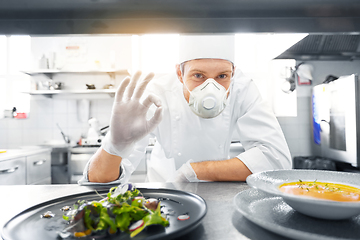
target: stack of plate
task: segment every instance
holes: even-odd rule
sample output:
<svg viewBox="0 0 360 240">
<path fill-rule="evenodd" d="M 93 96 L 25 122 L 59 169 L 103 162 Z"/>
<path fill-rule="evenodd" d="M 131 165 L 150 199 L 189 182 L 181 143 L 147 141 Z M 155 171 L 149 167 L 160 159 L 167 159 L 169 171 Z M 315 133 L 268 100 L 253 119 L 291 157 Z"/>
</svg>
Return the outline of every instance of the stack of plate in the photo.
<svg viewBox="0 0 360 240">
<path fill-rule="evenodd" d="M 360 188 L 360 174 L 340 172 L 316 170 L 277 170 L 275 171 L 269 171 L 253 174 L 247 178 L 247 182 L 252 188 L 237 194 L 234 199 L 234 203 L 238 211 L 249 220 L 258 225 L 268 230 L 284 236 L 296 239 L 360 239 L 360 202 L 340 202 L 293 195 L 281 192 L 278 187 L 284 183 L 303 181 L 312 181 L 338 183 Z"/>
</svg>

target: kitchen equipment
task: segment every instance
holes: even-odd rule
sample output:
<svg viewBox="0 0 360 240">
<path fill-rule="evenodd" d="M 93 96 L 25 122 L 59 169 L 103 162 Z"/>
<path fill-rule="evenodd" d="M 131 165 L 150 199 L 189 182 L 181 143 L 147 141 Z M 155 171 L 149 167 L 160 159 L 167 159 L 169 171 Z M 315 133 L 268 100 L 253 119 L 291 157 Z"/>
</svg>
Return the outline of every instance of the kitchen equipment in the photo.
<svg viewBox="0 0 360 240">
<path fill-rule="evenodd" d="M 65 143 L 63 141 L 57 140 L 50 140 L 52 141 L 47 141 L 42 144 L 42 146 L 50 147 L 51 149 L 51 183 L 54 184 L 67 184 L 70 182 L 70 178 L 68 170 L 68 164 L 70 157 L 70 152 L 71 144 Z"/>
<path fill-rule="evenodd" d="M 315 155 L 327 158 L 350 165 L 359 169 L 360 163 L 360 106 L 359 102 L 360 96 L 360 82 L 357 74 L 351 74 L 353 75 L 339 77 L 338 79 L 322 84 L 318 85 L 313 88 L 312 95 L 313 128 L 314 150 Z"/>
<path fill-rule="evenodd" d="M 39 66 L 38 64 L 39 69 L 47 69 L 49 68 L 49 64 L 48 60 L 45 56 L 44 53 L 40 59 L 39 60 L 39 64 L 38 62 Z"/>
<path fill-rule="evenodd" d="M 4 161 L 0 161 L 0 185 L 25 185 L 26 183 L 26 158 L 24 157 L 17 157 L 19 158 L 15 158 Z"/>
<path fill-rule="evenodd" d="M 88 129 L 87 137 L 90 139 L 94 138 L 98 138 L 100 136 L 99 121 L 95 118 L 90 118 L 88 121 L 88 122 L 90 126 L 89 131 Z"/>
<path fill-rule="evenodd" d="M 70 151 L 71 155 L 70 156 L 70 160 L 68 164 L 68 168 L 70 179 L 70 183 L 77 183 L 81 178 L 83 174 L 86 164 L 89 160 L 99 148 L 98 146 L 90 145 L 86 146 L 76 146 L 71 148 Z"/>
<path fill-rule="evenodd" d="M 26 180 L 27 184 L 50 184 L 51 182 L 51 155 L 49 150 L 48 152 L 37 154 L 31 155 L 26 157 L 26 176 L 27 176 Z"/>
<path fill-rule="evenodd" d="M 70 143 L 70 139 L 64 134 L 58 123 L 56 123 L 56 124 L 62 135 L 65 142 L 66 143 Z"/>
<path fill-rule="evenodd" d="M 53 82 L 51 86 L 50 85 L 50 90 L 61 90 L 63 87 L 64 83 L 60 82 Z"/>
<path fill-rule="evenodd" d="M 95 85 L 93 84 L 86 84 L 88 90 L 89 89 L 96 89 Z"/>
<path fill-rule="evenodd" d="M 114 87 L 114 85 L 112 84 L 107 84 L 103 86 L 103 89 L 113 89 Z"/>
<path fill-rule="evenodd" d="M 100 132 L 102 136 L 105 136 L 108 130 L 109 130 L 109 126 L 110 125 L 106 126 L 100 129 Z"/>
<path fill-rule="evenodd" d="M 37 84 L 37 90 L 61 90 L 63 88 L 64 84 L 63 82 L 55 82 L 52 80 L 49 80 L 45 81 L 38 81 Z"/>
<path fill-rule="evenodd" d="M 35 238 L 39 240 L 45 240 L 58 239 L 58 231 L 60 231 L 66 226 L 66 222 L 62 217 L 64 212 L 60 209 L 65 206 L 72 206 L 77 200 L 101 200 L 102 197 L 99 194 L 107 195 L 108 189 L 96 192 L 92 191 L 87 193 L 75 194 L 69 195 L 38 204 L 26 210 L 15 216 L 5 224 L 2 233 L 3 240 L 19 240 L 31 238 Z M 155 198 L 161 200 L 162 209 L 164 213 L 168 213 L 167 217 L 170 224 L 168 227 L 150 228 L 137 236 L 133 239 L 172 239 L 188 233 L 197 227 L 205 216 L 207 212 L 207 206 L 205 200 L 199 196 L 193 193 L 169 189 L 145 188 L 138 188 L 145 198 Z M 40 215 L 47 211 L 50 211 L 55 214 L 53 218 L 40 218 Z M 177 219 L 178 215 L 188 214 L 191 218 L 182 221 Z M 131 239 L 126 235 L 122 234 L 116 235 L 114 239 Z"/>
<path fill-rule="evenodd" d="M 65 146 L 61 147 L 62 146 L 54 146 L 52 147 L 51 156 L 51 183 L 54 184 L 68 184 L 70 181 L 70 176 L 68 172 L 68 164 L 70 157 L 70 152 L 69 147 Z"/>
<path fill-rule="evenodd" d="M 79 142 L 79 145 L 86 146 L 100 146 L 102 141 L 106 133 L 106 131 L 105 131 L 108 127 L 109 126 L 100 129 L 99 125 L 99 121 L 95 118 L 90 118 L 88 121 L 90 127 L 88 130 L 87 135 L 85 138 L 81 138 Z"/>
</svg>

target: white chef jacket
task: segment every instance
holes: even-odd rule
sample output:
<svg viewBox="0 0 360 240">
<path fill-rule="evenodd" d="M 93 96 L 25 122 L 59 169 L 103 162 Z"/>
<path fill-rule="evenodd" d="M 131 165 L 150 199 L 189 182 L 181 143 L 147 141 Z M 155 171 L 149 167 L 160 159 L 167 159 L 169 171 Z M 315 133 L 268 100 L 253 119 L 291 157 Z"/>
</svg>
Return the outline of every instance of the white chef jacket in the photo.
<svg viewBox="0 0 360 240">
<path fill-rule="evenodd" d="M 163 119 L 152 133 L 136 144 L 134 152 L 127 158 L 121 161 L 122 173 L 118 180 L 110 183 L 120 183 L 127 182 L 143 157 L 145 149 L 149 142 L 149 137 L 157 137 L 150 159 L 147 163 L 147 180 L 153 182 L 163 182 L 169 179 L 181 165 L 191 159 L 196 162 L 200 161 L 229 159 L 229 153 L 231 141 L 235 132 L 246 151 L 237 156 L 249 169 L 253 173 L 267 170 L 291 168 L 291 158 L 289 150 L 280 126 L 272 111 L 267 104 L 261 97 L 255 83 L 237 70 L 230 86 L 230 93 L 227 100 L 227 105 L 222 113 L 217 117 L 209 119 L 202 118 L 193 113 L 183 95 L 183 86 L 175 74 L 152 80 L 146 91 L 161 98 L 163 110 Z M 155 107 L 148 112 L 149 118 L 154 111 Z M 83 175 L 87 180 L 87 166 Z"/>
</svg>

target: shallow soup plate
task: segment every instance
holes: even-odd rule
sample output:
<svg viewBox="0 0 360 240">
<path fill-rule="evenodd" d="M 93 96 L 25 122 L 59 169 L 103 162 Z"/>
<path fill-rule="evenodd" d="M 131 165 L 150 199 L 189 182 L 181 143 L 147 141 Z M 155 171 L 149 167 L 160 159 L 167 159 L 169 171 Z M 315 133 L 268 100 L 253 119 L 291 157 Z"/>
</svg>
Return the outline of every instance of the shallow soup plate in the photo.
<svg viewBox="0 0 360 240">
<path fill-rule="evenodd" d="M 282 192 L 279 188 L 280 185 L 293 182 L 320 182 L 332 184 L 332 183 L 346 185 L 351 187 L 360 188 L 360 173 L 353 173 L 318 170 L 275 170 L 273 171 L 266 171 L 253 174 L 246 179 L 247 184 L 252 187 L 270 194 L 280 196 L 287 204 L 300 213 L 313 217 L 323 219 L 337 220 L 350 218 L 360 214 L 360 201 L 347 202 L 322 199 L 313 197 Z"/>
</svg>

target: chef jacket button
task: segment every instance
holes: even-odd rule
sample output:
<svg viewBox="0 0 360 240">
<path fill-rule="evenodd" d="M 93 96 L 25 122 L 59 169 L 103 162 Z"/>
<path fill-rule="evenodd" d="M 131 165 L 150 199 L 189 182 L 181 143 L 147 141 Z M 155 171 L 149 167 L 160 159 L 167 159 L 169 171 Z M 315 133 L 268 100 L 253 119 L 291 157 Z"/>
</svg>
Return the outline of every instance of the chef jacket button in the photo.
<svg viewBox="0 0 360 240">
<path fill-rule="evenodd" d="M 177 121 L 180 120 L 180 116 L 176 116 L 175 118 Z"/>
<path fill-rule="evenodd" d="M 181 156 L 181 153 L 179 151 L 178 156 Z"/>
</svg>

